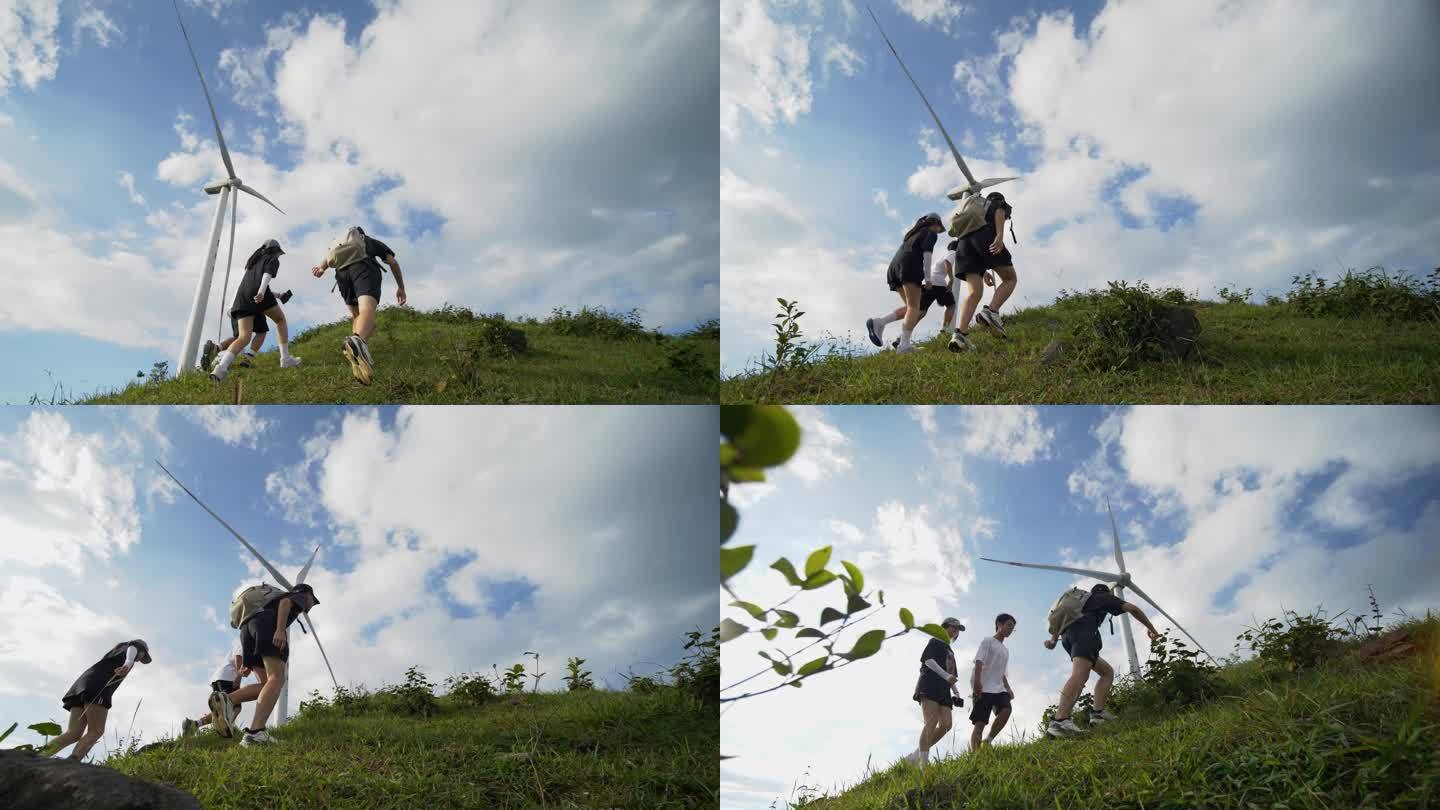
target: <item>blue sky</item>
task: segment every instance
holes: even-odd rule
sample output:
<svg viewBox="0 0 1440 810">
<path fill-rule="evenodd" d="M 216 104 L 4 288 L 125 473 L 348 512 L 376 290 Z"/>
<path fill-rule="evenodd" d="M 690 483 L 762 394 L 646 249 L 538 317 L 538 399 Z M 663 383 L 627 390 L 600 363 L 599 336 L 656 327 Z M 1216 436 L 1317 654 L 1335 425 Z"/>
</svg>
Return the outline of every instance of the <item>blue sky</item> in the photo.
<svg viewBox="0 0 1440 810">
<path fill-rule="evenodd" d="M 1293 275 L 1381 265 L 1424 277 L 1439 261 L 1440 225 L 1430 213 L 1440 201 L 1435 109 L 1412 103 L 1440 62 L 1420 32 L 1440 22 L 1433 4 L 1402 1 L 1378 16 L 1361 3 L 1337 3 L 1318 9 L 1271 1 L 1232 6 L 1213 0 L 1181 4 L 1066 3 L 964 4 L 951 0 L 875 0 L 870 4 L 977 177 L 1021 175 L 1001 188 L 1015 207 L 1016 307 L 1047 304 L 1061 288 L 1099 286 L 1113 277 L 1175 285 L 1211 298 L 1225 285 L 1281 294 Z M 925 212 L 950 213 L 945 193 L 963 180 L 934 124 L 859 0 L 723 0 L 721 25 L 721 260 L 724 283 L 722 360 L 727 374 L 741 370 L 768 345 L 774 297 L 799 298 L 806 335 L 862 336 L 863 321 L 899 300 L 883 286 L 884 270 L 904 230 Z"/>
<path fill-rule="evenodd" d="M 141 705 L 136 727 L 148 739 L 176 731 L 181 717 L 203 712 L 205 682 L 234 634 L 227 626 L 230 597 L 245 585 L 269 578 L 227 532 L 166 478 L 152 459 L 158 458 L 290 578 L 318 544 L 322 549 L 308 577 L 322 603 L 315 613 L 317 627 L 340 682 L 379 686 L 417 663 L 437 683 L 447 675 L 518 663 L 524 650 L 539 650 L 551 671 L 569 655 L 583 657 L 599 682 L 622 687 L 621 673 L 672 664 L 682 656 L 683 633 L 715 622 L 713 539 L 706 540 L 695 515 L 713 514 L 714 468 L 699 463 L 716 418 L 713 408 L 624 409 L 578 408 L 104 408 L 33 409 L 0 408 L 0 597 L 0 665 L 0 717 L 26 724 L 62 717 L 58 699 L 81 671 L 119 640 L 140 637 L 149 641 L 156 663 L 139 669 L 116 698 L 125 713 Z M 291 704 L 329 681 L 319 656 L 298 641 Z M 563 688 L 557 675 L 545 688 Z"/>
<path fill-rule="evenodd" d="M 1008 731 L 1033 734 L 1043 708 L 1054 701 L 1069 667 L 1062 653 L 1043 650 L 1045 614 L 1061 590 L 1081 580 L 1059 572 L 1028 571 L 983 561 L 980 557 L 1115 570 L 1104 496 L 1112 501 L 1127 567 L 1138 584 L 1218 657 L 1230 654 L 1242 627 L 1286 609 L 1364 612 L 1370 583 L 1386 612 L 1440 609 L 1435 538 L 1440 515 L 1440 408 L 930 407 L 792 408 L 804 428 L 800 452 L 764 484 L 735 486 L 731 494 L 742 515 L 734 544 L 756 544 L 756 563 L 730 583 L 741 599 L 772 606 L 790 593 L 768 563 L 784 555 L 797 563 L 824 544 L 863 569 L 869 590 L 885 589 L 888 608 L 868 628 L 898 629 L 896 609 L 909 606 L 921 622 L 957 615 L 968 626 L 954 646 L 967 678 L 975 649 L 1001 611 L 1018 617 L 1008 672 L 1018 703 Z M 915 747 L 920 713 L 909 699 L 924 638 L 901 637 L 864 662 L 788 690 L 730 704 L 722 715 L 722 752 L 738 757 L 722 764 L 722 807 L 733 810 L 767 807 L 809 769 L 808 784 L 827 790 L 861 780 L 868 760 L 881 770 Z M 722 688 L 762 668 L 757 651 L 795 647 L 746 636 L 722 647 Z M 1104 628 L 1104 653 L 1123 673 L 1128 667 L 1118 621 L 1113 636 Z M 810 617 L 839 597 L 822 591 L 787 606 Z M 952 735 L 939 748 L 946 757 L 967 743 Z M 726 607 L 721 614 L 752 624 L 738 609 Z M 1140 602 L 1162 631 L 1171 624 Z M 763 677 L 746 688 L 770 685 Z"/>
<path fill-rule="evenodd" d="M 240 263 L 263 238 L 278 237 L 287 249 L 279 282 L 297 293 L 286 312 L 298 327 L 345 314 L 329 280 L 310 279 L 307 271 L 348 224 L 360 222 L 397 251 L 413 306 L 429 309 L 450 301 L 488 312 L 545 315 L 553 306 L 639 308 L 646 323 L 677 331 L 718 315 L 716 72 L 715 10 L 703 4 L 640 3 L 625 10 L 577 4 L 562 14 L 537 4 L 446 9 L 422 1 L 257 3 L 252 0 L 181 0 L 181 8 L 240 175 L 288 212 L 284 217 L 248 196 L 241 201 L 235 251 Z M 170 3 L 106 0 L 43 0 L 0 12 L 1 47 L 20 55 L 0 65 L 0 234 L 13 249 L 12 294 L 0 310 L 0 334 L 6 342 L 0 403 L 51 390 L 47 368 L 68 388 L 83 392 L 118 385 L 159 359 L 173 360 L 197 281 L 216 201 L 200 189 L 224 174 L 208 113 Z M 229 236 L 226 230 L 203 335 L 214 338 Z M 549 53 L 546 62 L 529 67 L 532 53 Z M 393 279 L 386 278 L 385 303 L 393 303 Z"/>
</svg>

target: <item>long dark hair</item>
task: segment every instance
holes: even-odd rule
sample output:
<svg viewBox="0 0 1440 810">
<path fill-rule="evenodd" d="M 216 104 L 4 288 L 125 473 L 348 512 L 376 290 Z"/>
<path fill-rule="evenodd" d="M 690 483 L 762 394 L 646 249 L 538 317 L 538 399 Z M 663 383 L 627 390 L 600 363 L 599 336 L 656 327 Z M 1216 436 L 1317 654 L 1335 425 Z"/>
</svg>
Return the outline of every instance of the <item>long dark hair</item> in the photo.
<svg viewBox="0 0 1440 810">
<path fill-rule="evenodd" d="M 262 257 L 275 253 L 271 247 L 271 240 L 268 240 L 254 251 L 247 260 L 245 264 L 245 269 L 250 270 Z"/>
<path fill-rule="evenodd" d="M 908 241 L 914 236 L 925 228 L 937 224 L 942 224 L 938 216 L 933 214 L 926 214 L 916 221 L 912 228 L 907 231 L 902 240 L 903 241 Z"/>
</svg>

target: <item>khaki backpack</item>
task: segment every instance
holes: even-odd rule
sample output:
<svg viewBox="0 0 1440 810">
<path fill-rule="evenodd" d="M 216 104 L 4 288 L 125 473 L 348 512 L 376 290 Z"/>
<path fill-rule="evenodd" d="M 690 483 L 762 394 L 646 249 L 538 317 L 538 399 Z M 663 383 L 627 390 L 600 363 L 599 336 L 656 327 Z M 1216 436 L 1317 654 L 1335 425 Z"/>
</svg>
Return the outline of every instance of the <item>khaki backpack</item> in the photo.
<svg viewBox="0 0 1440 810">
<path fill-rule="evenodd" d="M 982 194 L 971 194 L 962 201 L 960 208 L 956 210 L 952 216 L 951 223 L 948 233 L 952 238 L 962 238 L 980 229 L 986 224 L 985 217 L 988 201 Z"/>
<path fill-rule="evenodd" d="M 238 629 L 257 613 L 264 609 L 267 603 L 277 596 L 282 595 L 287 592 L 263 583 L 244 589 L 232 602 L 230 609 L 230 623 L 232 628 Z"/>
<path fill-rule="evenodd" d="M 344 238 L 333 246 L 326 255 L 325 266 L 339 270 L 366 259 L 367 255 L 365 239 L 365 235 L 358 228 L 352 227 L 347 232 Z"/>
<path fill-rule="evenodd" d="M 1090 591 L 1079 588 L 1071 588 L 1061 595 L 1048 615 L 1048 630 L 1053 635 L 1059 635 L 1069 626 L 1081 617 L 1085 605 L 1091 595 Z"/>
</svg>

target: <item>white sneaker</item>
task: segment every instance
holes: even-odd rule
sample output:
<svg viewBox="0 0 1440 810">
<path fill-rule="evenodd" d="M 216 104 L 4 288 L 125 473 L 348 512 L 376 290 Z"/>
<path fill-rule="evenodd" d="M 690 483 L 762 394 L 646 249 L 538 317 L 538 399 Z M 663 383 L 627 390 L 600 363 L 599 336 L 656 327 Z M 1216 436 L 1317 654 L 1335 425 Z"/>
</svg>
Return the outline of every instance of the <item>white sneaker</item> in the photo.
<svg viewBox="0 0 1440 810">
<path fill-rule="evenodd" d="M 1008 336 L 1004 329 L 1002 320 L 1000 315 L 987 306 L 982 308 L 981 312 L 977 315 L 976 320 L 988 328 L 999 336 L 1003 338 Z"/>
<path fill-rule="evenodd" d="M 246 731 L 240 743 L 241 746 L 247 747 L 257 745 L 269 745 L 278 743 L 275 739 L 268 734 L 268 730 L 263 729 L 258 732 L 253 732 Z"/>
<path fill-rule="evenodd" d="M 956 353 L 973 350 L 974 346 L 966 334 L 956 331 L 950 339 L 948 346 L 949 350 Z"/>
<path fill-rule="evenodd" d="M 373 358 L 370 353 L 368 347 L 368 342 L 362 339 L 357 338 L 357 342 L 359 346 L 361 353 L 365 360 L 366 364 L 372 368 L 374 367 Z"/>
<path fill-rule="evenodd" d="M 226 695 L 218 691 L 213 691 L 209 698 L 208 703 L 212 720 L 212 727 L 222 736 L 227 738 L 233 736 L 234 730 L 233 725 L 235 717 L 233 706 Z"/>
<path fill-rule="evenodd" d="M 292 356 L 281 360 L 280 365 L 281 368 L 292 368 L 301 365 L 301 358 L 296 356 Z"/>
<path fill-rule="evenodd" d="M 1052 719 L 1047 728 L 1047 732 L 1050 736 L 1058 738 L 1062 737 L 1080 735 L 1088 732 L 1074 724 L 1073 718 L 1068 718 L 1063 721 L 1056 721 Z"/>
<path fill-rule="evenodd" d="M 1114 713 L 1102 710 L 1092 710 L 1089 715 L 1089 725 L 1093 725 L 1118 719 Z"/>
<path fill-rule="evenodd" d="M 874 319 L 866 319 L 866 330 L 869 338 L 875 345 L 883 348 L 883 332 L 885 327 L 882 325 L 877 329 Z"/>
</svg>

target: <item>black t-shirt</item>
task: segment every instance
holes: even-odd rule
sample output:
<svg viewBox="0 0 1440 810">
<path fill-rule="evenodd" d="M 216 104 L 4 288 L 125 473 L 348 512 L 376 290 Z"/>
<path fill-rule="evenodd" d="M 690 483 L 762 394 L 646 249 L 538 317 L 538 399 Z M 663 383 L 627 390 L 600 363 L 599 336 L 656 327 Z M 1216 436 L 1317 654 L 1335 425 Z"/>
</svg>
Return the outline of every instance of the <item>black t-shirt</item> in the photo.
<svg viewBox="0 0 1440 810">
<path fill-rule="evenodd" d="M 368 258 L 376 258 L 384 260 L 394 256 L 393 252 L 385 243 L 365 235 L 366 254 Z"/>
<path fill-rule="evenodd" d="M 956 674 L 956 668 L 954 656 L 951 647 L 938 639 L 931 637 L 921 656 L 921 682 L 922 690 L 928 687 L 932 689 L 938 689 L 942 692 L 949 691 L 950 683 L 932 671 L 924 662 L 928 660 L 935 660 L 940 667 L 951 674 Z"/>
<path fill-rule="evenodd" d="M 892 260 L 891 267 L 898 271 L 911 270 L 913 275 L 914 269 L 918 267 L 921 274 L 928 274 L 930 268 L 921 266 L 924 254 L 933 252 L 938 235 L 927 227 L 904 241 Z"/>
<path fill-rule="evenodd" d="M 287 599 L 292 603 L 286 622 L 287 627 L 296 621 L 306 608 L 302 599 L 302 593 L 294 592 L 277 596 L 267 603 L 264 609 L 276 611 L 278 617 L 279 607 L 282 601 Z"/>
<path fill-rule="evenodd" d="M 1081 616 L 1064 631 L 1066 635 L 1081 632 L 1097 631 L 1104 616 L 1108 615 L 1115 616 L 1123 614 L 1126 602 L 1118 598 L 1111 593 L 1092 593 L 1086 603 Z"/>
<path fill-rule="evenodd" d="M 1007 203 L 996 201 L 988 201 L 985 213 L 985 225 L 965 237 L 969 241 L 973 241 L 977 243 L 982 243 L 987 246 L 996 239 L 995 217 L 996 212 L 1001 209 L 1005 211 L 1007 220 L 1011 217 L 1013 208 Z"/>
<path fill-rule="evenodd" d="M 264 256 L 253 265 L 247 268 L 238 288 L 232 309 L 253 309 L 259 306 L 254 299 L 260 288 L 262 276 L 269 275 L 273 279 L 278 275 L 279 259 L 277 255 L 270 254 Z"/>
</svg>

